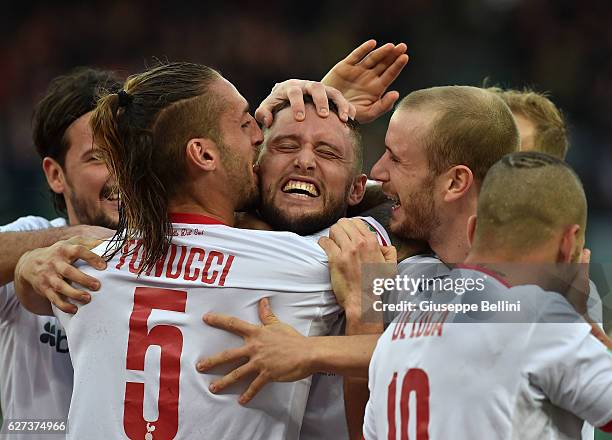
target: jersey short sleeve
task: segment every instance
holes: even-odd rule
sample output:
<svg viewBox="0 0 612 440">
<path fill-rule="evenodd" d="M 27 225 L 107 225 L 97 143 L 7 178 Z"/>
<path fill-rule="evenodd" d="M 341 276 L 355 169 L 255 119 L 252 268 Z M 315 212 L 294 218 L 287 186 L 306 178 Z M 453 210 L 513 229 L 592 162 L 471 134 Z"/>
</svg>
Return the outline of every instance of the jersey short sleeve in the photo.
<svg viewBox="0 0 612 440">
<path fill-rule="evenodd" d="M 21 232 L 45 229 L 52 227 L 62 227 L 67 225 L 66 220 L 62 218 L 57 218 L 50 221 L 42 217 L 34 216 L 24 216 L 6 225 L 0 226 L 0 232 Z"/>
<path fill-rule="evenodd" d="M 66 226 L 66 221 L 62 218 L 57 218 L 51 221 L 42 217 L 32 216 L 26 216 L 18 219 L 13 222 L 0 227 L 0 233 L 5 232 L 21 232 L 45 229 L 52 227 Z M 14 312 L 18 306 L 18 301 L 15 295 L 13 283 L 0 286 L 0 319 L 4 320 Z"/>
<path fill-rule="evenodd" d="M 590 326 L 585 323 L 572 322 L 572 316 L 577 316 L 569 304 L 560 296 L 555 295 L 554 303 L 547 307 L 548 310 L 555 310 L 556 323 L 540 323 L 535 325 L 531 337 L 530 349 L 535 363 L 530 367 L 531 382 L 544 392 L 553 404 L 573 413 L 597 427 L 600 427 L 612 422 L 612 354 L 606 350 L 605 346 L 592 335 Z M 562 312 L 567 315 L 567 322 L 559 322 Z"/>
</svg>

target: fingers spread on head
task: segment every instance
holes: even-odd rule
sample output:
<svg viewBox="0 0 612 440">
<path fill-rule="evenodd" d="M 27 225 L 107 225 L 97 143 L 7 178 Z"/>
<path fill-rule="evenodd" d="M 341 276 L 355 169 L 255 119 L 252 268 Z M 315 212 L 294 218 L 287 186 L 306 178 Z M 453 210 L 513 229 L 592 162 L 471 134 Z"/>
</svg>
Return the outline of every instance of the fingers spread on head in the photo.
<svg viewBox="0 0 612 440">
<path fill-rule="evenodd" d="M 287 97 L 290 103 L 291 108 L 297 121 L 302 121 L 305 117 L 305 107 L 302 88 L 296 86 L 292 86 L 287 89 Z"/>
</svg>

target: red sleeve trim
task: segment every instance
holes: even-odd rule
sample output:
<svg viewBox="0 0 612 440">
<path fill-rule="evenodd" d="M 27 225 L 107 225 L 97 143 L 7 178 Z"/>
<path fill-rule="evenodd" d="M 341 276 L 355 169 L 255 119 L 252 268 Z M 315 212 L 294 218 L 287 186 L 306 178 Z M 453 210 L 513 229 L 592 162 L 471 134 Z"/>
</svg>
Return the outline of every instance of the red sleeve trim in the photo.
<svg viewBox="0 0 612 440">
<path fill-rule="evenodd" d="M 610 422 L 603 426 L 598 428 L 600 430 L 604 432 L 611 433 L 612 433 L 612 419 Z"/>
<path fill-rule="evenodd" d="M 384 246 L 388 246 L 388 244 L 383 235 L 378 229 L 375 225 L 369 222 L 364 218 L 361 218 L 361 220 L 365 222 L 370 228 L 374 230 L 379 238 L 379 240 L 382 244 Z"/>
<path fill-rule="evenodd" d="M 499 282 L 503 285 L 508 288 L 512 287 L 509 282 L 493 271 L 485 268 L 481 266 L 477 265 L 463 264 L 461 263 L 454 266 L 456 268 L 463 269 L 467 269 L 481 272 L 493 278 Z"/>
</svg>

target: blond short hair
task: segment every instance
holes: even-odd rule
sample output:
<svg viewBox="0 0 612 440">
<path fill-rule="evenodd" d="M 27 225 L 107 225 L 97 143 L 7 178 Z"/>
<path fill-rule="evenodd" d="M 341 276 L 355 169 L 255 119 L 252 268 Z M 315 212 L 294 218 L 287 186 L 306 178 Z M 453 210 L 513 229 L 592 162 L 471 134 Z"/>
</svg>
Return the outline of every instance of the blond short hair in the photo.
<svg viewBox="0 0 612 440">
<path fill-rule="evenodd" d="M 526 252 L 537 247 L 551 238 L 561 229 L 573 224 L 579 224 L 582 237 L 586 226 L 587 208 L 586 196 L 580 180 L 573 170 L 563 161 L 553 156 L 540 152 L 531 151 L 514 153 L 506 156 L 492 167 L 484 180 L 478 200 L 477 215 L 478 220 L 475 235 L 474 248 L 485 248 L 508 252 Z"/>
<path fill-rule="evenodd" d="M 480 88 L 467 86 L 445 86 L 413 91 L 398 104 L 398 111 L 421 110 L 433 111 L 435 115 L 430 127 L 423 140 L 426 146 L 426 152 L 431 171 L 436 175 L 455 165 L 464 165 L 469 167 L 478 183 L 482 182 L 489 168 L 503 156 L 518 150 L 520 143 L 519 133 L 513 117 L 508 107 L 498 96 Z"/>
<path fill-rule="evenodd" d="M 523 116 L 533 124 L 535 130 L 533 141 L 533 150 L 538 151 L 552 155 L 564 161 L 565 159 L 569 146 L 566 125 L 562 113 L 548 97 L 545 93 L 540 93 L 530 89 L 516 90 L 511 89 L 507 90 L 495 87 L 485 89 L 498 95 L 509 107 L 513 113 Z"/>
</svg>

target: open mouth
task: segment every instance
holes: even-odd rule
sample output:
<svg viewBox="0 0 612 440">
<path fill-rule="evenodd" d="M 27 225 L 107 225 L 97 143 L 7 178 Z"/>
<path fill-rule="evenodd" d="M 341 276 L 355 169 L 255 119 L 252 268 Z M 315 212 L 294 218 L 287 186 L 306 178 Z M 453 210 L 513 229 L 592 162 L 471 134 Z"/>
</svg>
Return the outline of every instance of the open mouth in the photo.
<svg viewBox="0 0 612 440">
<path fill-rule="evenodd" d="M 399 196 L 386 194 L 387 198 L 393 203 L 391 207 L 392 210 L 396 210 L 397 209 L 401 206 L 401 202 L 400 201 Z"/>
<path fill-rule="evenodd" d="M 100 199 L 112 202 L 117 202 L 119 199 L 119 193 L 117 189 L 116 188 L 114 189 L 110 186 L 105 186 L 102 191 Z"/>
<path fill-rule="evenodd" d="M 314 198 L 319 197 L 320 193 L 316 185 L 310 182 L 306 182 L 304 181 L 291 179 L 283 186 L 282 190 L 284 193 L 300 195 L 307 197 Z"/>
</svg>

